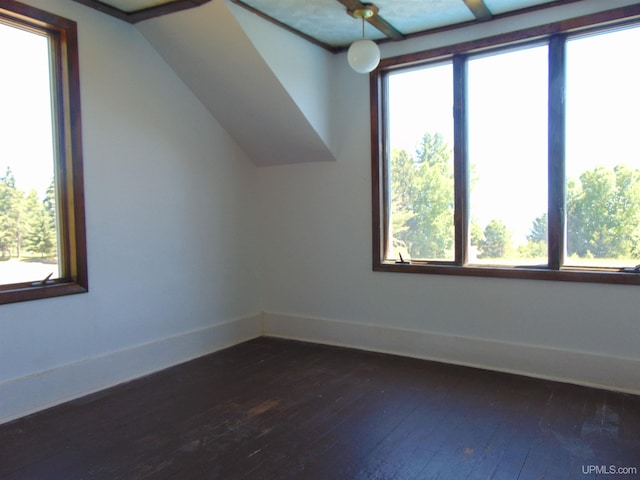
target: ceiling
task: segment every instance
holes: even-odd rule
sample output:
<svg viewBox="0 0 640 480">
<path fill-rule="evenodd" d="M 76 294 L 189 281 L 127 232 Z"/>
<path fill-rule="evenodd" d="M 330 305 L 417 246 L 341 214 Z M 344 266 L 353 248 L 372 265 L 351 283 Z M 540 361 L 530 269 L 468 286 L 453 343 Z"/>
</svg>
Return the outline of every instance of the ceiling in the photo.
<svg viewBox="0 0 640 480">
<path fill-rule="evenodd" d="M 367 78 L 349 69 L 343 55 L 334 56 L 331 52 L 344 52 L 346 45 L 360 35 L 361 23 L 347 14 L 346 1 L 351 8 L 361 5 L 354 0 L 66 0 L 83 4 L 124 21 L 136 24 L 136 28 L 252 161 L 261 167 L 312 162 L 336 161 L 338 152 L 345 148 L 335 130 L 334 116 L 338 110 L 333 100 L 338 94 L 360 103 L 363 116 L 367 103 Z M 372 23 L 384 30 L 397 29 L 404 38 L 446 30 L 454 36 L 460 26 L 478 26 L 481 32 L 509 32 L 517 14 L 528 12 L 532 22 L 544 22 L 546 18 L 567 18 L 568 11 L 581 14 L 584 6 L 604 0 L 487 0 L 470 8 L 467 3 L 475 0 L 369 0 L 376 2 L 381 14 Z M 366 32 L 380 41 L 392 42 L 383 31 L 368 24 Z M 554 12 L 549 7 L 572 3 Z M 416 38 L 418 44 L 428 43 L 429 38 Z M 513 24 L 513 30 L 522 23 L 519 17 Z M 301 40 L 290 33 L 296 34 L 310 41 Z M 314 44 L 321 44 L 326 48 L 316 48 Z"/>
<path fill-rule="evenodd" d="M 387 40 L 400 40 L 407 37 L 422 35 L 449 28 L 458 27 L 573 2 L 581 0 L 372 0 L 366 4 L 356 0 L 229 0 L 253 13 L 330 51 L 340 51 L 362 36 L 361 20 L 354 18 L 348 13 L 367 4 L 374 4 L 380 11 L 367 21 L 365 27 L 365 36 L 376 41 Z M 126 21 L 134 23 L 219 0 L 73 0 Z"/>
</svg>

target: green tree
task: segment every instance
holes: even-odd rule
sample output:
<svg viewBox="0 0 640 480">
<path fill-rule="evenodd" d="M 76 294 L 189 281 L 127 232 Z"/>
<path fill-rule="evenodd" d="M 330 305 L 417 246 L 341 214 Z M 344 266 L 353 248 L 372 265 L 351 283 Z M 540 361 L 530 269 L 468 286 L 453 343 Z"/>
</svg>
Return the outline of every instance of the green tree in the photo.
<svg viewBox="0 0 640 480">
<path fill-rule="evenodd" d="M 624 165 L 619 165 L 614 168 L 614 172 L 616 177 L 616 193 L 614 206 L 614 210 L 616 218 L 613 234 L 616 240 L 616 246 L 621 256 L 640 257 L 640 169 L 632 169 Z"/>
<path fill-rule="evenodd" d="M 484 237 L 484 234 L 481 226 L 476 220 L 472 220 L 470 226 L 470 244 L 476 247 L 480 247 L 482 241 Z"/>
<path fill-rule="evenodd" d="M 3 260 L 11 256 L 11 250 L 15 243 L 16 233 L 15 209 L 17 205 L 17 196 L 15 184 L 15 179 L 10 167 L 7 167 L 4 176 L 0 178 L 0 249 Z"/>
<path fill-rule="evenodd" d="M 451 159 L 452 153 L 441 134 L 432 135 L 426 132 L 418 145 L 414 158 L 406 150 L 393 150 L 390 168 L 391 196 L 391 224 L 393 235 L 393 244 L 404 244 L 413 258 L 435 258 L 442 257 L 453 248 L 454 231 L 453 216 L 454 201 L 453 192 L 453 169 Z"/>
<path fill-rule="evenodd" d="M 507 230 L 507 226 L 500 220 L 494 219 L 489 222 L 484 231 L 484 237 L 480 244 L 480 251 L 479 258 L 501 258 L 505 256 L 509 248 L 511 241 L 511 235 Z"/>
<path fill-rule="evenodd" d="M 16 187 L 16 181 L 11 168 L 7 167 L 4 176 L 0 177 L 0 250 L 3 258 L 9 258 L 14 250 L 17 257 L 22 256 L 23 246 L 27 245 L 27 250 L 44 256 L 55 252 L 56 242 L 55 217 L 56 213 L 54 182 L 51 183 L 42 203 L 38 200 L 38 196 L 36 190 L 31 190 L 27 195 L 21 190 Z"/>
<path fill-rule="evenodd" d="M 14 240 L 13 244 L 16 252 L 16 256 L 19 257 L 22 255 L 22 251 L 23 239 L 27 231 L 29 218 L 38 204 L 37 194 L 35 190 L 31 190 L 26 197 L 23 190 L 15 189 L 14 194 L 14 203 L 11 214 L 13 221 L 14 228 L 13 232 L 14 236 Z"/>
<path fill-rule="evenodd" d="M 532 222 L 532 226 L 530 232 L 526 237 L 527 239 L 527 243 L 523 245 L 519 245 L 517 250 L 520 257 L 523 258 L 538 258 L 547 257 L 548 253 L 548 217 L 547 213 L 544 213 Z"/>
<path fill-rule="evenodd" d="M 43 204 L 38 204 L 30 219 L 29 232 L 25 239 L 25 247 L 31 252 L 40 254 L 41 258 L 53 253 L 55 245 L 55 229 L 50 217 Z"/>
<path fill-rule="evenodd" d="M 413 160 L 405 150 L 394 150 L 392 154 L 391 171 L 391 182 L 392 186 L 391 193 L 392 198 L 391 205 L 391 218 L 392 230 L 394 238 L 403 242 L 406 244 L 409 239 L 409 223 L 415 215 L 413 203 L 413 198 L 415 190 L 415 169 Z"/>
<path fill-rule="evenodd" d="M 600 166 L 581 174 L 579 180 L 569 179 L 567 186 L 567 223 L 568 241 L 567 250 L 569 255 L 577 255 L 581 257 L 614 258 L 637 257 L 640 239 L 640 170 L 618 165 L 613 170 Z"/>
<path fill-rule="evenodd" d="M 533 221 L 531 229 L 529 235 L 526 237 L 528 241 L 533 242 L 542 242 L 546 243 L 548 240 L 548 213 L 544 213 Z"/>
<path fill-rule="evenodd" d="M 427 132 L 421 140 L 416 151 L 416 176 L 413 203 L 415 215 L 410 222 L 414 236 L 410 241 L 412 258 L 442 258 L 453 249 L 454 239 L 454 224 L 453 220 L 454 204 L 454 197 L 452 153 L 451 149 L 444 140 L 443 136 L 439 132 L 433 135 Z"/>
<path fill-rule="evenodd" d="M 53 224 L 56 225 L 56 204 L 55 185 L 55 181 L 53 177 L 45 193 L 45 196 L 43 200 L 43 204 L 45 209 Z"/>
</svg>

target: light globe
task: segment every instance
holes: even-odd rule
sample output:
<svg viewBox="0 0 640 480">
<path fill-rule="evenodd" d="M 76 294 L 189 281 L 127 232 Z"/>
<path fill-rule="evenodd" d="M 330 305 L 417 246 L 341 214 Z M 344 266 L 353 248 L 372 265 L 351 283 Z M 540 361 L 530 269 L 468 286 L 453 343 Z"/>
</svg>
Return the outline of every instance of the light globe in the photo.
<svg viewBox="0 0 640 480">
<path fill-rule="evenodd" d="M 370 40 L 358 40 L 351 45 L 348 50 L 348 62 L 352 69 L 359 73 L 368 73 L 374 70 L 378 65 L 380 61 L 380 50 L 377 44 Z"/>
</svg>

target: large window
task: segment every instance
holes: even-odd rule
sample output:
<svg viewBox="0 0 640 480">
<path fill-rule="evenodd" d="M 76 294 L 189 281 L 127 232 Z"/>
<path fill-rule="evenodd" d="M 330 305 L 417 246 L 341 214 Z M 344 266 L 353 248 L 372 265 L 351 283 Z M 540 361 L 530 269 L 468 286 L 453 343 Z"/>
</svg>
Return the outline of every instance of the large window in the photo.
<svg viewBox="0 0 640 480">
<path fill-rule="evenodd" d="M 87 274 L 83 198 L 77 41 L 76 26 L 73 22 L 11 0 L 0 0 L 0 94 L 2 98 L 0 113 L 0 304 L 77 293 L 87 291 Z"/>
<path fill-rule="evenodd" d="M 640 151 L 635 144 L 640 125 L 640 63 L 636 61 L 640 29 L 639 6 L 578 18 L 571 21 L 387 60 L 371 75 L 374 226 L 374 269 L 378 270 L 640 284 L 640 218 Z"/>
</svg>

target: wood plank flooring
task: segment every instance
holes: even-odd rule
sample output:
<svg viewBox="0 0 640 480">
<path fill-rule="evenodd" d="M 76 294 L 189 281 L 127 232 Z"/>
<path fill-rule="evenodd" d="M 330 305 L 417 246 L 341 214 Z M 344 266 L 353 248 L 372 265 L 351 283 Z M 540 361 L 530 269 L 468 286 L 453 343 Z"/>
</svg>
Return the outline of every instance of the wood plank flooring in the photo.
<svg viewBox="0 0 640 480">
<path fill-rule="evenodd" d="M 148 479 L 198 480 L 215 479 L 302 479 L 306 480 L 373 479 L 507 480 L 550 479 L 640 479 L 640 397 L 504 374 L 386 355 L 268 338 L 260 338 L 10 423 L 0 426 L 0 480 Z"/>
</svg>

